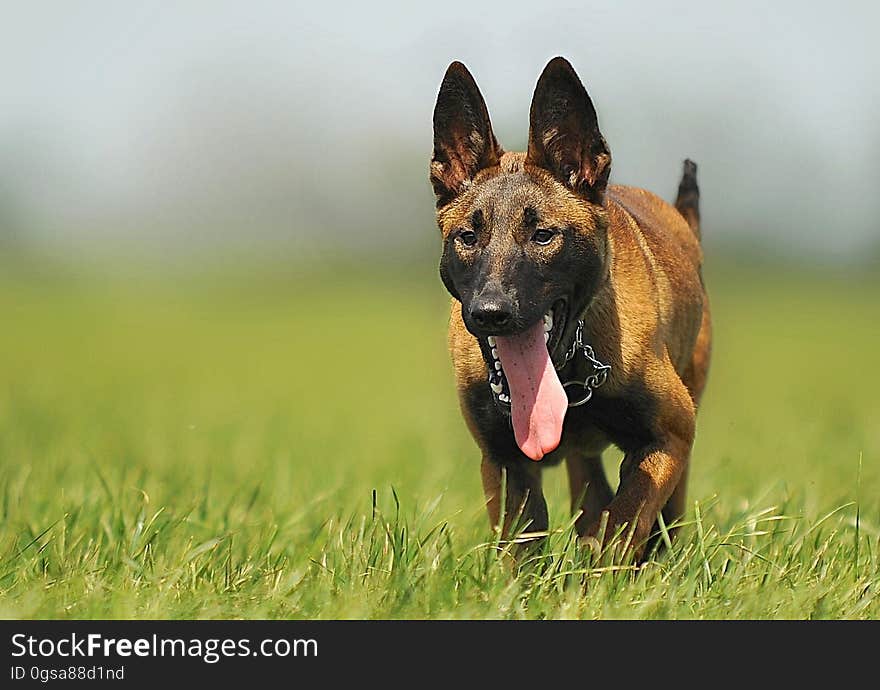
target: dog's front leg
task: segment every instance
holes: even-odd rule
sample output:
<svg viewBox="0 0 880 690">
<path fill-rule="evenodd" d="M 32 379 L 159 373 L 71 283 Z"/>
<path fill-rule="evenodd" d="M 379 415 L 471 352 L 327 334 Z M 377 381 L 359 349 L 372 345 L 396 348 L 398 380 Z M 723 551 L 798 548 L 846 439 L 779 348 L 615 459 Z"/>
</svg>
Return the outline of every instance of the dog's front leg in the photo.
<svg viewBox="0 0 880 690">
<path fill-rule="evenodd" d="M 507 539 L 515 536 L 517 531 L 522 530 L 529 532 L 546 531 L 549 525 L 547 507 L 542 491 L 541 470 L 537 463 L 524 460 L 518 460 L 504 465 L 484 455 L 481 468 L 482 480 L 490 522 L 493 529 L 500 527 L 502 538 Z"/>
<path fill-rule="evenodd" d="M 617 494 L 607 507 L 607 523 L 603 534 L 599 534 L 605 520 L 601 515 L 586 532 L 585 539 L 596 547 L 596 537 L 610 538 L 623 527 L 623 539 L 636 558 L 640 558 L 658 514 L 665 505 L 685 473 L 690 456 L 695 427 L 695 410 L 687 390 L 681 385 L 668 387 L 662 400 L 657 403 L 658 412 L 651 441 L 641 447 L 626 453 L 621 468 L 621 479 Z"/>
</svg>

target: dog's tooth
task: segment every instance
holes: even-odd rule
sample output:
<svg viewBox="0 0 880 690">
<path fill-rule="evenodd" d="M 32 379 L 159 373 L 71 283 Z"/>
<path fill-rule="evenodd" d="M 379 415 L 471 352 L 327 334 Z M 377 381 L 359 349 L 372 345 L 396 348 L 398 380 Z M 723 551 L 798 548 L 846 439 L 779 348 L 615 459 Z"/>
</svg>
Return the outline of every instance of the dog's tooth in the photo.
<svg viewBox="0 0 880 690">
<path fill-rule="evenodd" d="M 491 383 L 490 381 L 490 387 L 493 392 L 500 395 L 503 391 L 503 387 L 501 383 Z"/>
<path fill-rule="evenodd" d="M 489 336 L 487 339 L 488 343 L 490 347 L 495 347 L 496 345 L 496 340 L 494 336 Z"/>
<path fill-rule="evenodd" d="M 549 340 L 550 336 L 549 332 L 544 331 L 546 332 L 544 333 L 545 345 Z"/>
<path fill-rule="evenodd" d="M 502 366 L 500 361 L 496 360 L 494 363 L 495 367 L 496 370 L 501 371 L 502 367 Z"/>
<path fill-rule="evenodd" d="M 500 401 L 505 402 L 510 402 L 510 397 L 503 393 L 498 396 Z"/>
<path fill-rule="evenodd" d="M 491 352 L 492 357 L 497 360 L 498 358 L 497 348 L 496 347 L 492 347 Z"/>
<path fill-rule="evenodd" d="M 552 330 L 553 324 L 553 316 L 549 313 L 544 315 L 544 331 L 548 331 Z"/>
</svg>

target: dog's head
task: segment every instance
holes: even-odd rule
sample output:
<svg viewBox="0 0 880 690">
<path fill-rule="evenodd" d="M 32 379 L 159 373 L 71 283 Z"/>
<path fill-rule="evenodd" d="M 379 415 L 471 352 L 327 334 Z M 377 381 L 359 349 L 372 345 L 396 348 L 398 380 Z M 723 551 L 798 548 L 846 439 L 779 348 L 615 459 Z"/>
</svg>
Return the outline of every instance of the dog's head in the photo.
<svg viewBox="0 0 880 690">
<path fill-rule="evenodd" d="M 606 231 L 609 223 L 603 205 L 611 161 L 610 152 L 599 130 L 595 108 L 573 68 L 564 58 L 556 58 L 547 65 L 539 79 L 531 102 L 528 152 L 504 153 L 494 136 L 485 102 L 471 74 L 460 62 L 451 63 L 443 80 L 434 112 L 434 149 L 430 168 L 431 180 L 437 199 L 437 217 L 444 243 L 439 272 L 447 289 L 460 302 L 464 325 L 478 340 L 490 370 L 490 382 L 498 400 L 510 403 L 509 368 L 532 369 L 533 378 L 522 385 L 536 388 L 540 368 L 548 361 L 561 368 L 579 317 L 606 276 Z M 521 350 L 520 355 L 505 358 L 504 348 Z M 492 376 L 497 368 L 499 378 L 492 384 Z"/>
<path fill-rule="evenodd" d="M 557 365 L 573 335 L 574 323 L 605 276 L 607 216 L 602 206 L 612 157 L 599 130 L 595 107 L 571 65 L 564 58 L 554 58 L 539 77 L 531 105 L 528 150 L 526 154 L 504 153 L 494 136 L 485 102 L 470 72 L 458 61 L 451 64 L 443 80 L 434 112 L 434 148 L 430 171 L 437 202 L 437 217 L 444 243 L 439 272 L 448 291 L 460 302 L 466 328 L 483 343 L 490 336 L 517 334 L 550 316 L 548 349 Z"/>
</svg>

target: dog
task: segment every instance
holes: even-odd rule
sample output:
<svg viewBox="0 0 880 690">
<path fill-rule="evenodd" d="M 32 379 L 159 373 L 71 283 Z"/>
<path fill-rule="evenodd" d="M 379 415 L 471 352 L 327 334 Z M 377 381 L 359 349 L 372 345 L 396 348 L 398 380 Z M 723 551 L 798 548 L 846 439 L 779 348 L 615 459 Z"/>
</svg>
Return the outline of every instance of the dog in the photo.
<svg viewBox="0 0 880 690">
<path fill-rule="evenodd" d="M 520 527 L 538 533 L 548 530 L 548 514 L 541 481 L 543 468 L 566 460 L 576 531 L 588 544 L 608 544 L 611 535 L 627 534 L 628 551 L 641 555 L 657 537 L 656 522 L 659 513 L 668 526 L 682 517 L 697 408 L 706 383 L 711 347 L 711 321 L 703 274 L 696 164 L 687 159 L 674 207 L 647 190 L 608 183 L 612 158 L 590 97 L 570 63 L 559 56 L 548 63 L 538 80 L 531 103 L 527 152 L 504 152 L 494 135 L 485 101 L 471 73 L 459 62 L 451 63 L 441 84 L 433 115 L 434 142 L 429 176 L 436 196 L 436 219 L 442 235 L 441 280 L 452 297 L 449 340 L 459 400 L 465 422 L 482 453 L 481 475 L 491 525 L 507 538 Z M 601 462 L 601 453 L 612 444 L 623 452 L 618 490 L 612 492 Z"/>
</svg>

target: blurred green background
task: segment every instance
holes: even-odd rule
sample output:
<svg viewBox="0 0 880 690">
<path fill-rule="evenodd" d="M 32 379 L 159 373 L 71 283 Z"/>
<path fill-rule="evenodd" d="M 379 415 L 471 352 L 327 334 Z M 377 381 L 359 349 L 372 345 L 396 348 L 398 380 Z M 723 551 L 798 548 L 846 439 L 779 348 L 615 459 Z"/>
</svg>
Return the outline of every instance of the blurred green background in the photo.
<svg viewBox="0 0 880 690">
<path fill-rule="evenodd" d="M 287 616 L 452 615 L 512 615 L 505 607 L 441 598 L 415 604 L 379 595 L 335 601 L 336 586 L 299 587 L 343 550 L 348 527 L 400 501 L 414 533 L 426 516 L 439 515 L 466 545 L 487 538 L 476 451 L 458 413 L 445 335 L 449 302 L 436 273 L 439 246 L 427 173 L 434 97 L 448 61 L 464 59 L 484 91 L 500 140 L 509 149 L 523 148 L 531 90 L 542 67 L 556 53 L 569 57 L 592 94 L 614 157 L 613 181 L 643 186 L 672 199 L 684 156 L 700 163 L 708 285 L 717 333 L 708 389 L 699 419 L 690 495 L 715 506 L 712 519 L 722 526 L 748 510 L 794 503 L 796 513 L 815 518 L 845 504 L 843 530 L 855 525 L 854 501 L 859 500 L 859 529 L 875 550 L 880 531 L 880 403 L 877 399 L 880 301 L 877 155 L 880 151 L 874 5 L 844 4 L 833 15 L 798 4 L 655 7 L 631 2 L 597 10 L 444 3 L 443 9 L 336 9 L 284 4 L 193 3 L 166 13 L 158 3 L 91 2 L 72 13 L 39 2 L 15 9 L 0 32 L 0 305 L 4 332 L 0 342 L 0 589 L 11 596 L 0 607 L 2 616 Z M 553 524 L 567 521 L 564 471 L 547 475 Z M 235 579 L 274 580 L 274 589 L 248 589 Z M 770 615 L 757 603 L 749 615 Z"/>
<path fill-rule="evenodd" d="M 428 261 L 418 260 L 404 271 L 347 265 L 328 272 L 265 264 L 177 277 L 7 272 L 0 295 L 5 327 L 0 352 L 5 374 L 0 399 L 0 585 L 6 595 L 0 615 L 54 617 L 390 617 L 560 615 L 750 616 L 864 615 L 875 594 L 836 568 L 853 563 L 851 551 L 821 560 L 828 543 L 851 550 L 858 507 L 863 559 L 873 565 L 880 535 L 878 398 L 875 394 L 880 282 L 872 275 L 708 264 L 707 276 L 716 316 L 716 342 L 710 384 L 701 410 L 689 492 L 719 534 L 756 528 L 751 513 L 780 514 L 782 538 L 748 547 L 773 573 L 803 570 L 809 584 L 766 586 L 768 573 L 742 578 L 751 588 L 697 604 L 687 577 L 670 580 L 687 593 L 634 586 L 628 597 L 599 595 L 567 608 L 554 590 L 512 610 L 504 573 L 487 582 L 467 571 L 459 560 L 490 538 L 479 481 L 479 455 L 459 415 L 445 339 L 448 303 Z M 547 472 L 547 495 L 555 531 L 568 524 L 565 471 Z M 833 533 L 817 532 L 816 553 L 792 547 L 824 515 L 839 508 Z M 375 520 L 374 499 L 382 515 L 404 515 L 383 529 Z M 809 563 L 838 582 L 834 589 L 805 566 Z M 607 453 L 608 476 L 615 477 L 619 454 Z M 366 553 L 392 561 L 379 568 Z"/>
<path fill-rule="evenodd" d="M 188 492 L 211 479 L 238 490 L 244 480 L 288 501 L 342 489 L 349 500 L 367 501 L 372 488 L 391 485 L 422 499 L 449 490 L 463 493 L 460 508 L 479 516 L 478 453 L 459 415 L 450 359 L 445 344 L 449 302 L 429 263 L 419 261 L 420 272 L 374 272 L 361 266 L 341 266 L 332 272 L 262 266 L 159 280 L 154 277 L 6 275 L 1 296 L 6 329 L 0 352 L 4 366 L 0 445 L 6 476 L 26 474 L 50 483 L 67 471 L 120 475 L 155 469 L 168 474 Z M 860 454 L 867 488 L 878 478 L 880 400 L 875 396 L 880 283 L 873 274 L 821 273 L 815 270 L 710 266 L 705 271 L 716 316 L 711 382 L 701 413 L 692 484 L 694 495 L 748 496 L 780 485 L 830 504 L 854 500 Z M 61 500 L 63 481 L 44 500 Z"/>
</svg>

